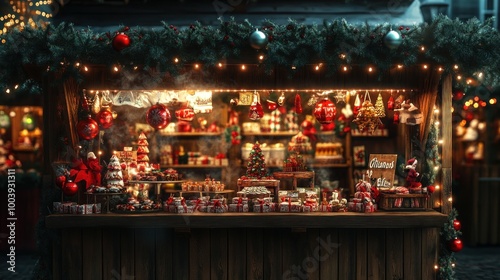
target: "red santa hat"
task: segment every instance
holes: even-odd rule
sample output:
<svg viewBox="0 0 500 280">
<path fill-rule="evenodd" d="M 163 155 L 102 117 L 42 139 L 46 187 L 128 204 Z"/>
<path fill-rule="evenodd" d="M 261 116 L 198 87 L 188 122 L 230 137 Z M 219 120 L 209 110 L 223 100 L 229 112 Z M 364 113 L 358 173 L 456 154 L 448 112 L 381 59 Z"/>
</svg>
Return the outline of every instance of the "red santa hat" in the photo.
<svg viewBox="0 0 500 280">
<path fill-rule="evenodd" d="M 87 159 L 96 159 L 96 157 L 94 153 L 93 152 L 89 152 L 87 155 Z"/>
<path fill-rule="evenodd" d="M 412 158 L 408 160 L 407 163 L 408 165 L 412 165 L 416 163 L 416 158 Z"/>
</svg>

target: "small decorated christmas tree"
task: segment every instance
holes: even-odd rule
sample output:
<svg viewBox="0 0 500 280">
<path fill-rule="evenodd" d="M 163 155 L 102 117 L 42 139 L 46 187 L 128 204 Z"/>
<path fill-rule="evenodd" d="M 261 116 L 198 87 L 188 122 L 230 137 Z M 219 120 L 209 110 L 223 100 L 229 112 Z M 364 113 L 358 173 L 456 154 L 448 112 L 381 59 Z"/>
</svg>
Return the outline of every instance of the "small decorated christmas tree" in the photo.
<svg viewBox="0 0 500 280">
<path fill-rule="evenodd" d="M 247 165 L 246 177 L 253 178 L 259 179 L 263 178 L 267 176 L 267 172 L 266 168 L 265 159 L 261 148 L 259 142 L 256 142 L 253 146 L 251 151 L 249 155 L 249 161 Z"/>
<path fill-rule="evenodd" d="M 375 106 L 374 104 L 376 115 L 379 117 L 384 117 L 386 116 L 385 111 L 384 103 L 382 97 L 382 96 L 379 92 L 379 94 L 376 101 Z"/>
<path fill-rule="evenodd" d="M 148 146 L 149 146 L 146 135 L 142 132 L 139 136 L 137 146 L 138 144 L 137 153 L 137 163 L 140 170 L 145 169 L 145 167 L 149 167 L 149 160 L 148 153 L 149 155 L 149 150 Z"/>
<path fill-rule="evenodd" d="M 107 167 L 107 172 L 105 176 L 106 182 L 106 186 L 109 190 L 111 192 L 117 192 L 121 191 L 124 187 L 123 175 L 122 172 L 121 165 L 117 156 L 115 155 L 114 154 L 111 158 L 109 163 Z"/>
</svg>

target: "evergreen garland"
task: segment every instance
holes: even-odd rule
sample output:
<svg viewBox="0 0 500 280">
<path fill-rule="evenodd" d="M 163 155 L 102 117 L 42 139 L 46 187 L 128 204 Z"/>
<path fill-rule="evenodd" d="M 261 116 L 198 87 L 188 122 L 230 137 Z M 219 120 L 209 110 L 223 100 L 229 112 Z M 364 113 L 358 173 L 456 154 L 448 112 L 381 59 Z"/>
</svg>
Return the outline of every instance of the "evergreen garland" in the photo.
<svg viewBox="0 0 500 280">
<path fill-rule="evenodd" d="M 434 184 L 440 165 L 439 142 L 438 144 L 439 129 L 437 125 L 432 121 L 428 136 L 425 149 L 425 158 L 422 175 L 421 182 L 423 187 L 427 187 L 430 185 Z"/>
<path fill-rule="evenodd" d="M 449 215 L 447 221 L 444 225 L 440 233 L 441 237 L 439 258 L 438 262 L 439 270 L 439 279 L 444 280 L 455 280 L 455 266 L 456 260 L 453 252 L 449 249 L 448 245 L 451 240 L 458 238 L 462 235 L 461 231 L 455 229 L 453 223 L 457 219 L 458 213 L 454 207 Z"/>
<path fill-rule="evenodd" d="M 256 27 L 247 21 L 239 23 L 232 19 L 226 21 L 221 18 L 218 26 L 206 25 L 196 22 L 187 28 L 179 28 L 163 22 L 159 28 L 122 27 L 112 32 L 93 32 L 91 28 L 78 28 L 69 23 L 52 24 L 44 28 L 25 28 L 22 32 L 14 28 L 3 37 L 0 52 L 0 92 L 4 93 L 7 88 L 11 89 L 18 84 L 21 89 L 31 76 L 26 66 L 34 66 L 42 73 L 54 72 L 79 79 L 80 65 L 120 65 L 122 69 L 133 69 L 137 67 L 146 71 L 153 69 L 160 75 L 168 74 L 174 76 L 187 64 L 201 63 L 205 67 L 215 67 L 220 62 L 262 64 L 269 74 L 274 67 L 293 68 L 297 69 L 310 65 L 322 63 L 328 76 L 337 73 L 342 65 L 373 65 L 383 73 L 395 65 L 427 64 L 442 67 L 444 73 L 456 71 L 453 66 L 458 65 L 460 74 L 467 77 L 481 71 L 486 75 L 484 83 L 490 84 L 500 70 L 500 37 L 498 31 L 492 27 L 492 18 L 483 23 L 476 19 L 465 22 L 450 19 L 445 16 L 439 16 L 432 23 L 409 27 L 397 27 L 404 40 L 398 49 L 390 50 L 384 44 L 384 37 L 392 28 L 390 24 L 370 25 L 352 25 L 341 19 L 326 21 L 321 25 L 305 25 L 290 19 L 288 24 L 280 25 L 265 20 L 262 26 Z M 269 43 L 264 50 L 254 50 L 249 45 L 248 38 L 257 28 L 268 36 Z M 120 51 L 115 51 L 111 46 L 114 36 L 119 33 L 125 33 L 131 40 L 130 46 Z M 256 57 L 262 53 L 265 58 L 261 61 Z"/>
</svg>

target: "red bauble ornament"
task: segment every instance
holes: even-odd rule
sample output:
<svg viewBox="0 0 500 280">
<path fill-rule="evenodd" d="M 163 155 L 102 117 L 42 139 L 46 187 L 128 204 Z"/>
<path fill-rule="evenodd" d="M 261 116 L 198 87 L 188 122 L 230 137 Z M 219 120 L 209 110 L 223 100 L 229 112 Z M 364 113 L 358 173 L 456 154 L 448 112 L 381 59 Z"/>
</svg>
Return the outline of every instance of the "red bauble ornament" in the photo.
<svg viewBox="0 0 500 280">
<path fill-rule="evenodd" d="M 332 123 L 335 119 L 336 115 L 336 107 L 334 103 L 327 98 L 323 98 L 323 99 L 317 102 L 314 109 L 313 113 L 318 122 L 322 124 L 328 124 Z"/>
<path fill-rule="evenodd" d="M 387 105 L 387 109 L 389 110 L 393 110 L 394 108 L 394 99 L 392 95 L 391 95 L 388 101 Z"/>
<path fill-rule="evenodd" d="M 435 186 L 432 185 L 427 187 L 427 191 L 432 194 L 435 190 Z"/>
<path fill-rule="evenodd" d="M 65 183 L 66 183 L 66 177 L 65 175 L 61 175 L 56 177 L 55 182 L 56 186 L 62 189 L 63 188 Z"/>
<path fill-rule="evenodd" d="M 459 231 L 461 228 L 461 223 L 460 221 L 455 219 L 453 222 L 453 228 L 457 231 Z"/>
<path fill-rule="evenodd" d="M 179 121 L 177 124 L 177 131 L 179 132 L 188 133 L 186 132 L 191 132 L 192 128 L 191 124 L 188 122 L 183 121 Z"/>
<path fill-rule="evenodd" d="M 453 93 L 453 99 L 458 101 L 462 99 L 464 95 L 464 93 L 460 91 L 456 91 L 458 92 Z"/>
<path fill-rule="evenodd" d="M 112 42 L 112 46 L 116 51 L 120 51 L 130 46 L 131 41 L 128 35 L 124 34 L 125 33 L 122 33 L 118 34 L 114 37 Z"/>
<path fill-rule="evenodd" d="M 295 110 L 297 114 L 301 114 L 303 111 L 301 102 L 301 98 L 300 94 L 297 93 L 295 97 L 294 103 L 295 107 Z"/>
<path fill-rule="evenodd" d="M 264 113 L 263 108 L 260 102 L 260 96 L 258 93 L 254 93 L 253 97 L 253 101 L 250 107 L 249 114 L 249 116 L 248 114 L 250 120 L 259 120 L 263 117 Z"/>
<path fill-rule="evenodd" d="M 167 108 L 167 107 L 159 103 L 157 103 L 149 108 L 146 115 L 146 119 L 149 125 L 156 129 L 162 129 L 166 127 L 169 123 L 171 119 L 171 117 L 170 113 Z"/>
<path fill-rule="evenodd" d="M 462 250 L 463 248 L 463 244 L 461 240 L 462 239 L 456 238 L 452 240 L 448 243 L 448 248 L 453 252 L 458 252 Z"/>
<path fill-rule="evenodd" d="M 97 120 L 101 128 L 106 129 L 112 126 L 113 122 L 113 113 L 107 108 L 103 108 L 97 115 Z"/>
<path fill-rule="evenodd" d="M 99 127 L 98 123 L 89 116 L 87 118 L 79 121 L 77 125 L 77 132 L 80 138 L 84 139 L 85 140 L 90 140 L 96 137 L 99 132 Z"/>
<path fill-rule="evenodd" d="M 273 111 L 277 108 L 277 103 L 271 100 L 266 100 L 268 110 Z"/>
<path fill-rule="evenodd" d="M 67 196 L 71 196 L 75 195 L 78 191 L 78 185 L 74 182 L 71 180 L 67 180 L 62 189 L 62 192 Z"/>
</svg>

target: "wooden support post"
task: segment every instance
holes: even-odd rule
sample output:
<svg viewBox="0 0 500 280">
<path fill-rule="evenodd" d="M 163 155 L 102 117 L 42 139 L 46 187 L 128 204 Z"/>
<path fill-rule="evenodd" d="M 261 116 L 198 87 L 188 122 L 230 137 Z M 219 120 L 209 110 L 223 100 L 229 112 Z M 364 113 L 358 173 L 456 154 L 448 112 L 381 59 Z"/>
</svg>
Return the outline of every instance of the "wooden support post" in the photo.
<svg viewBox="0 0 500 280">
<path fill-rule="evenodd" d="M 442 150 L 442 190 L 441 195 L 442 205 L 441 212 L 444 214 L 450 214 L 452 207 L 452 155 L 453 151 L 452 146 L 452 114 L 451 110 L 452 106 L 452 76 L 449 74 L 444 77 L 442 84 L 442 104 L 441 108 L 442 116 L 442 137 L 443 141 Z"/>
</svg>

